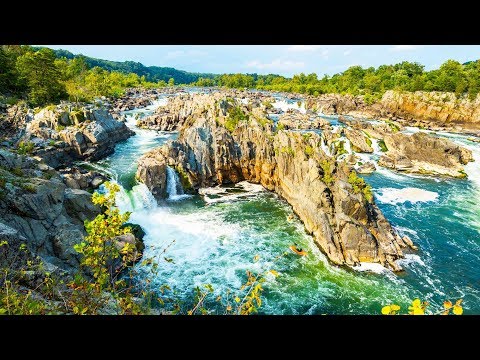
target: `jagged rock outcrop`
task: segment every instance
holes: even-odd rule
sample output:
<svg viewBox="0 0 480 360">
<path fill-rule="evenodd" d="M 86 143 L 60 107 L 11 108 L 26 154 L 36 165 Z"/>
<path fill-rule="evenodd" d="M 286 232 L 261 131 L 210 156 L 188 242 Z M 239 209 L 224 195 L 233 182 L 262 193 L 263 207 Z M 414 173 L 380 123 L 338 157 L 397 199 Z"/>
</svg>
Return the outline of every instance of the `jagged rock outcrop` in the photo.
<svg viewBox="0 0 480 360">
<path fill-rule="evenodd" d="M 375 164 L 371 162 L 367 162 L 363 164 L 358 166 L 356 170 L 358 174 L 370 174 L 377 170 L 376 169 Z"/>
<path fill-rule="evenodd" d="M 215 99 L 226 96 L 224 94 L 210 95 L 203 95 L 193 96 L 186 94 L 171 98 L 170 98 L 166 106 L 159 107 L 153 115 L 141 118 L 137 121 L 137 126 L 154 130 L 163 131 L 174 131 L 178 130 L 188 122 L 193 116 L 197 116 L 213 108 Z"/>
<path fill-rule="evenodd" d="M 353 111 L 357 111 L 362 109 L 367 106 L 364 101 L 362 96 L 358 96 L 334 94 L 325 94 L 318 96 L 308 96 L 305 100 L 305 108 L 319 113 L 328 115 L 337 114 L 347 114 Z"/>
<path fill-rule="evenodd" d="M 472 152 L 462 147 L 447 139 L 433 136 L 422 132 L 419 132 L 412 135 L 397 133 L 387 136 L 383 139 L 388 150 L 379 160 L 380 165 L 400 171 L 404 171 L 413 173 L 442 175 L 462 178 L 466 176 L 463 168 L 468 162 L 473 161 Z"/>
<path fill-rule="evenodd" d="M 67 188 L 60 176 L 56 171 L 30 157 L 22 157 L 4 150 L 0 149 L 0 217 L 3 223 L 16 230 L 20 236 L 26 239 L 25 243 L 33 254 L 39 255 L 47 262 L 67 270 L 78 268 L 80 258 L 72 246 L 80 242 L 85 234 L 83 223 L 85 219 L 93 219 L 101 210 L 91 202 L 91 194 L 85 191 Z"/>
<path fill-rule="evenodd" d="M 0 142 L 6 142 L 8 146 L 12 146 L 18 141 L 20 137 L 24 135 L 25 131 L 26 124 L 32 120 L 34 115 L 33 110 L 29 109 L 25 104 L 20 104 L 18 105 L 14 105 L 4 109 L 0 113 Z"/>
<path fill-rule="evenodd" d="M 480 130 L 480 95 L 473 100 L 463 97 L 459 98 L 453 93 L 417 91 L 413 93 L 409 92 L 398 92 L 390 90 L 384 93 L 380 103 L 382 108 L 380 114 L 389 117 L 397 117 L 401 121 L 412 126 L 424 127 L 434 130 L 464 130 L 476 131 Z"/>
<path fill-rule="evenodd" d="M 40 110 L 26 126 L 26 133 L 23 137 L 23 141 L 34 145 L 33 154 L 41 158 L 49 165 L 55 168 L 68 165 L 77 160 L 97 160 L 112 153 L 117 142 L 125 140 L 134 134 L 125 124 L 114 119 L 106 109 L 89 107 L 75 108 L 67 104 L 52 106 Z"/>
<path fill-rule="evenodd" d="M 384 136 L 404 129 L 399 123 L 392 121 L 368 121 L 357 119 L 348 119 L 343 116 L 339 116 L 338 121 L 354 129 L 361 131 L 367 135 L 371 138 L 378 139 L 383 139 Z"/>
<path fill-rule="evenodd" d="M 108 179 L 102 174 L 94 171 L 88 171 L 84 169 L 77 167 L 73 167 L 60 170 L 61 175 L 65 184 L 69 187 L 73 189 L 87 190 L 93 190 L 97 189 L 97 188 Z"/>
<path fill-rule="evenodd" d="M 79 270 L 80 256 L 74 249 L 74 245 L 80 243 L 86 234 L 83 221 L 92 219 L 102 212 L 100 208 L 92 203 L 92 194 L 80 189 L 68 187 L 64 182 L 61 174 L 44 163 L 32 157 L 20 156 L 0 148 L 0 240 L 9 240 L 9 246 L 16 246 L 21 243 L 25 243 L 30 254 L 40 256 L 47 266 L 53 266 L 66 271 L 74 273 Z M 134 244 L 137 248 L 136 259 L 140 258 L 143 245 L 137 235 L 128 234 L 115 239 L 115 246 L 121 246 L 128 242 Z M 141 229 L 137 225 L 135 231 L 139 233 Z"/>
<path fill-rule="evenodd" d="M 168 165 L 175 168 L 185 176 L 194 188 L 212 186 L 217 184 L 234 183 L 244 180 L 263 185 L 266 189 L 274 191 L 288 201 L 305 225 L 306 230 L 313 235 L 317 244 L 334 263 L 352 265 L 362 262 L 377 262 L 397 270 L 401 269 L 395 260 L 403 256 L 403 249 L 414 246 L 409 239 L 402 238 L 395 232 L 378 207 L 367 199 L 368 189 L 352 185 L 348 180 L 352 170 L 345 162 L 338 163 L 321 150 L 321 135 L 313 133 L 309 136 L 296 132 L 282 130 L 274 132 L 272 124 L 259 122 L 253 115 L 246 121 L 239 121 L 231 132 L 222 125 L 232 120 L 222 114 L 221 101 L 217 101 L 211 115 L 206 113 L 196 118 L 190 126 L 182 128 L 179 138 L 149 153 L 139 160 L 137 178 L 153 190 L 165 188 L 165 179 L 156 172 L 161 171 Z M 161 191 L 156 191 L 156 196 L 161 196 Z"/>
<path fill-rule="evenodd" d="M 290 129 L 317 129 L 330 128 L 330 123 L 328 120 L 318 117 L 312 118 L 312 116 L 307 114 L 303 114 L 297 111 L 289 111 L 289 112 L 282 114 L 279 118 L 277 125 L 282 127 L 287 130 Z"/>
<path fill-rule="evenodd" d="M 356 152 L 369 153 L 373 153 L 372 142 L 363 132 L 353 129 L 347 128 L 343 131 L 346 137 L 351 143 L 352 150 Z"/>
</svg>

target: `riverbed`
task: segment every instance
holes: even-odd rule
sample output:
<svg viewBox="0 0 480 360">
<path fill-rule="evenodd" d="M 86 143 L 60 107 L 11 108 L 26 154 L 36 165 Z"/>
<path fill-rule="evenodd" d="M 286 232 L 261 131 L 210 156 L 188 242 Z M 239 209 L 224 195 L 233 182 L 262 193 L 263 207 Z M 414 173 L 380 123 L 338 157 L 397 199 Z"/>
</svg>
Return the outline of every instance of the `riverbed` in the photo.
<svg viewBox="0 0 480 360">
<path fill-rule="evenodd" d="M 243 182 L 234 186 L 202 189 L 201 195 L 184 195 L 174 172 L 168 174 L 168 199 L 158 204 L 146 187 L 135 182 L 136 160 L 143 154 L 178 136 L 175 132 L 160 132 L 137 128 L 135 117 L 153 112 L 155 108 L 166 104 L 166 97 L 161 97 L 150 107 L 124 112 L 128 125 L 137 135 L 117 145 L 113 155 L 91 165 L 108 174 L 123 187 L 116 201 L 122 210 L 132 212 L 131 222 L 140 224 L 146 232 L 144 257 L 167 257 L 168 261 L 161 261 L 156 275 L 146 271 L 141 263 L 137 265 L 138 274 L 137 282 L 149 281 L 155 290 L 167 284 L 187 309 L 194 300 L 193 287 L 211 283 L 214 290 L 213 298 L 239 288 L 245 280 L 247 270 L 256 271 L 273 268 L 280 276 L 268 276 L 264 285 L 263 304 L 259 310 L 260 314 L 379 314 L 382 306 L 391 303 L 400 304 L 405 309 L 411 300 L 418 297 L 429 302 L 432 307 L 440 307 L 444 300 L 463 298 L 465 313 L 480 313 L 480 213 L 480 144 L 468 140 L 466 136 L 436 132 L 473 150 L 475 161 L 466 166 L 467 179 L 447 179 L 401 174 L 376 165 L 378 171 L 363 177 L 373 188 L 376 202 L 387 218 L 402 235 L 408 235 L 420 249 L 416 253 L 407 255 L 401 262 L 404 272 L 396 274 L 378 264 L 362 264 L 354 268 L 340 267 L 331 264 L 314 243 L 289 205 L 275 194 L 265 190 L 261 186 Z M 278 96 L 274 106 L 284 110 L 290 107 L 304 112 L 303 104 Z M 287 250 L 294 242 L 309 253 L 304 257 L 299 257 Z M 381 154 L 375 145 L 376 151 L 371 155 L 361 154 L 364 159 L 376 162 Z M 332 125 L 340 126 L 335 116 L 329 116 Z M 220 311 L 212 299 L 209 308 Z M 406 132 L 424 131 L 414 128 L 406 128 Z M 161 252 L 168 246 L 166 253 Z"/>
</svg>

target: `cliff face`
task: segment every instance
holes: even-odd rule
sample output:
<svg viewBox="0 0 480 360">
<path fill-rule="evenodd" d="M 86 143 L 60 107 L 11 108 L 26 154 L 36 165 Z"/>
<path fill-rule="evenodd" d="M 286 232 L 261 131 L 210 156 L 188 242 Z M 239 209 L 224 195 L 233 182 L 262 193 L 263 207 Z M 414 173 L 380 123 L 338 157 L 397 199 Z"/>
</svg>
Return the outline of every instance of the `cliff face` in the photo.
<svg viewBox="0 0 480 360">
<path fill-rule="evenodd" d="M 208 111 L 214 108 L 215 102 L 219 95 L 218 93 L 213 95 L 199 95 L 193 97 L 187 94 L 174 97 L 169 99 L 167 105 L 158 108 L 153 115 L 142 118 L 137 121 L 137 126 L 154 130 L 163 131 L 174 131 L 178 130 L 194 115 L 198 115 Z"/>
<path fill-rule="evenodd" d="M 388 89 L 379 102 L 369 105 L 365 103 L 363 96 L 357 96 L 334 94 L 326 94 L 314 97 L 309 95 L 305 100 L 306 108 L 315 111 L 325 114 L 351 115 L 369 118 L 386 118 L 396 120 L 405 126 L 413 126 L 426 128 L 432 130 L 442 130 L 446 131 L 480 133 L 480 96 L 473 100 L 463 97 L 459 98 L 453 93 L 419 91 L 415 92 L 399 92 Z"/>
<path fill-rule="evenodd" d="M 90 106 L 75 107 L 71 104 L 62 104 L 55 106 L 49 106 L 35 113 L 26 107 L 14 106 L 10 107 L 0 120 L 0 139 L 6 147 L 18 147 L 21 141 L 31 146 L 28 152 L 42 159 L 49 165 L 55 168 L 66 166 L 77 160 L 97 160 L 113 153 L 116 143 L 125 140 L 135 134 L 124 123 L 113 118 L 111 114 L 107 109 Z M 1 139 L 4 134 L 5 138 Z"/>
<path fill-rule="evenodd" d="M 82 190 L 68 188 L 63 182 L 59 174 L 47 165 L 32 158 L 20 156 L 0 149 L 0 227 L 10 228 L 9 233 L 17 239 L 25 243 L 33 254 L 39 255 L 49 263 L 67 270 L 79 267 L 79 256 L 72 246 L 82 241 L 85 232 L 83 224 L 84 220 L 93 218 L 101 211 L 98 207 L 93 205 L 91 201 L 91 194 Z"/>
<path fill-rule="evenodd" d="M 383 108 L 383 111 L 391 116 L 403 118 L 412 126 L 432 125 L 439 127 L 455 127 L 473 130 L 480 130 L 480 96 L 472 101 L 466 98 L 458 98 L 454 93 L 428 92 L 419 91 L 412 93 L 401 93 L 393 91 L 387 91 L 383 96 L 380 103 Z"/>
<path fill-rule="evenodd" d="M 369 196 L 367 186 L 354 182 L 355 176 L 344 162 L 338 163 L 322 151 L 320 135 L 313 133 L 304 134 L 293 131 L 276 130 L 268 119 L 263 118 L 258 110 L 251 113 L 248 120 L 239 121 L 231 133 L 223 125 L 229 121 L 230 115 L 224 116 L 224 101 L 218 100 L 211 114 L 205 113 L 183 128 L 177 140 L 149 153 L 139 160 L 138 177 L 160 198 L 165 190 L 165 176 L 157 173 L 163 171 L 167 165 L 174 167 L 187 179 L 194 188 L 237 182 L 244 180 L 263 185 L 266 189 L 274 191 L 288 201 L 305 225 L 306 230 L 313 235 L 317 244 L 334 263 L 351 265 L 361 262 L 376 262 L 400 270 L 395 260 L 404 256 L 401 248 L 414 247 L 409 239 L 399 237 Z M 242 108 L 243 113 L 248 114 L 247 108 Z"/>
<path fill-rule="evenodd" d="M 388 150 L 379 160 L 379 164 L 383 166 L 401 171 L 424 174 L 436 174 L 454 177 L 462 178 L 466 177 L 463 166 L 469 162 L 474 161 L 471 150 L 462 147 L 447 139 L 435 137 L 424 133 L 416 133 L 412 135 L 408 135 L 401 133 L 397 133 L 385 136 L 384 142 Z"/>
</svg>

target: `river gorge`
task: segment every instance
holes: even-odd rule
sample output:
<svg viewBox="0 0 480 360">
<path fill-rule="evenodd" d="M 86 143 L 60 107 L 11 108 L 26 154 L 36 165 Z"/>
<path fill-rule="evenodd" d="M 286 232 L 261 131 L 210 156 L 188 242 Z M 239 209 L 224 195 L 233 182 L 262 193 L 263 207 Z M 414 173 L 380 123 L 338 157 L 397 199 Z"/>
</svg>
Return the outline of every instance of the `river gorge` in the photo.
<svg viewBox="0 0 480 360">
<path fill-rule="evenodd" d="M 262 314 L 377 314 L 386 303 L 407 304 L 417 296 L 438 307 L 447 298 L 463 298 L 466 313 L 480 313 L 480 272 L 475 265 L 480 260 L 478 234 L 480 230 L 478 197 L 480 192 L 480 145 L 469 136 L 435 130 L 435 136 L 448 139 L 472 152 L 473 160 L 465 166 L 466 179 L 460 179 L 401 172 L 380 165 L 379 160 L 383 154 L 377 140 L 371 139 L 372 153 L 357 153 L 361 163 L 373 163 L 377 171 L 361 175 L 372 188 L 376 204 L 401 237 L 408 236 L 418 248 L 397 261 L 404 271 L 394 272 L 377 262 L 361 262 L 352 266 L 337 266 L 321 251 L 289 204 L 280 196 L 258 184 L 241 181 L 236 184 L 200 188 L 198 192 L 190 194 L 182 188 L 182 181 L 173 166 L 166 169 L 166 193 L 164 199 L 157 200 L 146 185 L 135 180 L 139 157 L 180 136 L 177 131 L 159 131 L 137 127 L 137 120 L 153 114 L 176 95 L 159 95 L 149 106 L 121 112 L 128 127 L 137 134 L 116 145 L 114 153 L 104 159 L 79 164 L 99 171 L 117 182 L 123 187 L 116 201 L 122 211 L 132 211 L 131 222 L 141 225 L 146 233 L 144 257 L 162 257 L 164 248 L 168 246 L 167 256 L 173 262 L 162 262 L 158 272 L 152 276 L 141 262 L 136 265 L 138 282 L 150 281 L 158 288 L 168 284 L 185 304 L 193 304 L 193 287 L 211 283 L 217 296 L 223 294 L 229 289 L 238 289 L 245 280 L 245 271 L 274 268 L 280 276 L 268 276 L 265 286 L 264 303 L 258 312 Z M 305 114 L 305 102 L 278 94 L 272 94 L 274 99 L 269 117 L 274 122 L 278 121 L 280 111 L 292 110 Z M 350 120 L 337 115 L 323 115 L 320 111 L 319 116 L 337 131 Z M 309 255 L 300 257 L 288 252 L 288 247 L 294 243 L 306 250 Z M 344 159 L 353 152 L 350 139 L 344 138 Z M 400 132 L 407 134 L 432 131 L 407 126 Z M 292 131 L 321 134 L 322 130 L 306 128 Z M 322 143 L 323 151 L 331 151 L 331 147 Z M 203 92 L 203 89 L 192 89 L 191 93 Z"/>
</svg>

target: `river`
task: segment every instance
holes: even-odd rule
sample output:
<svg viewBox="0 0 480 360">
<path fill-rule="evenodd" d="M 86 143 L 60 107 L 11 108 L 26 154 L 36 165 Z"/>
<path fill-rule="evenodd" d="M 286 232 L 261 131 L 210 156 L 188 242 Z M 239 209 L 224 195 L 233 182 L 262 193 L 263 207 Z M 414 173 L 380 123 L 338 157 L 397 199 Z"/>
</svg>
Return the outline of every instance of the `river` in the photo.
<svg viewBox="0 0 480 360">
<path fill-rule="evenodd" d="M 145 186 L 135 182 L 136 161 L 142 154 L 176 137 L 176 133 L 137 129 L 135 116 L 151 113 L 155 108 L 166 104 L 166 98 L 162 97 L 149 107 L 125 112 L 128 125 L 137 135 L 117 145 L 114 155 L 91 165 L 111 175 L 123 188 L 116 201 L 123 211 L 132 211 L 131 222 L 140 224 L 146 232 L 144 257 L 167 257 L 169 261 L 161 261 L 156 275 L 147 272 L 142 264 L 137 265 L 140 282 L 148 280 L 155 290 L 167 284 L 187 308 L 194 302 L 193 287 L 211 283 L 215 295 L 224 295 L 228 289 L 238 289 L 246 279 L 246 271 L 273 268 L 279 273 L 279 277 L 267 276 L 260 314 L 379 314 L 382 306 L 389 303 L 401 304 L 404 311 L 412 299 L 418 297 L 429 302 L 432 307 L 440 307 L 444 300 L 463 298 L 465 313 L 480 314 L 480 203 L 480 144 L 469 141 L 466 136 L 444 133 L 438 133 L 473 150 L 476 161 L 466 166 L 467 180 L 445 179 L 399 174 L 377 165 L 378 171 L 364 177 L 373 188 L 377 204 L 400 233 L 410 236 L 420 250 L 400 261 L 405 270 L 397 275 L 377 264 L 363 264 L 353 269 L 331 265 L 304 230 L 303 226 L 288 204 L 273 193 L 266 191 L 260 186 L 243 182 L 232 187 L 220 187 L 202 190 L 203 195 L 184 195 L 174 172 L 169 172 L 167 182 L 169 198 L 158 205 Z M 302 258 L 290 253 L 274 262 L 294 242 L 308 251 L 308 255 Z M 279 98 L 274 106 L 284 109 L 290 107 L 303 110 L 303 104 Z M 380 156 L 377 145 L 374 154 L 361 156 L 374 161 Z M 335 117 L 327 117 L 334 126 L 340 126 Z M 421 131 L 414 128 L 407 128 L 407 132 Z M 209 307 L 216 310 L 213 299 Z M 254 261 L 254 255 L 259 255 L 259 261 Z M 166 253 L 161 252 L 171 243 Z"/>
</svg>

